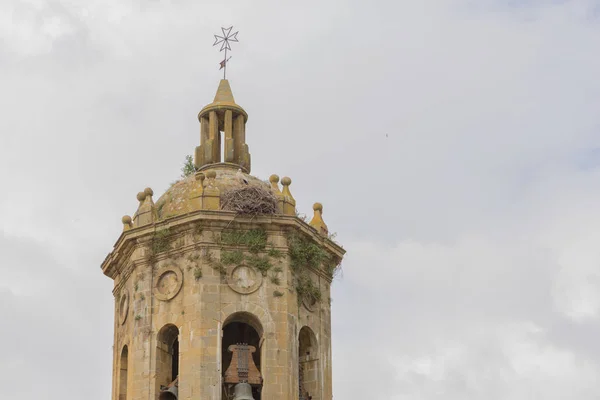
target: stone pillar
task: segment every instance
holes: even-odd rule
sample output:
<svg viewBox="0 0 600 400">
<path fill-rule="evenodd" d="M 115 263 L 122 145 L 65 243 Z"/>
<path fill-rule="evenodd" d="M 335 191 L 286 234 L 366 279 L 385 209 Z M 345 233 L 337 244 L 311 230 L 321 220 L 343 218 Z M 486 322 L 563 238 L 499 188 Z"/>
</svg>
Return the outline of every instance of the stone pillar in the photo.
<svg viewBox="0 0 600 400">
<path fill-rule="evenodd" d="M 244 116 L 240 114 L 236 116 L 234 123 L 234 132 L 233 136 L 234 140 L 234 154 L 235 162 L 239 164 L 241 159 L 241 155 L 243 150 L 244 139 L 243 136 L 245 135 L 244 130 Z"/>
<path fill-rule="evenodd" d="M 201 321 L 201 328 L 198 337 L 198 342 L 202 344 L 199 350 L 201 356 L 195 361 L 200 371 L 199 399 L 221 399 L 222 383 L 221 372 L 219 367 L 220 353 L 221 325 L 219 321 L 213 317 L 218 317 L 218 312 L 214 310 L 218 306 L 218 302 L 210 302 L 203 299 L 203 315 Z M 219 295 L 217 294 L 207 294 L 202 297 L 215 297 Z M 220 292 L 220 287 L 216 289 Z"/>
<path fill-rule="evenodd" d="M 224 127 L 224 161 L 226 162 L 235 163 L 235 157 L 233 131 L 233 114 L 231 110 L 225 110 Z"/>
<path fill-rule="evenodd" d="M 144 320 L 149 320 L 149 318 L 144 318 L 138 322 L 139 326 L 135 331 L 131 338 L 132 345 L 129 347 L 130 366 L 133 370 L 130 376 L 132 380 L 130 387 L 128 381 L 128 395 L 132 398 L 140 398 L 138 399 L 152 398 L 153 391 L 151 375 L 150 371 L 153 371 L 153 363 L 150 356 L 150 349 L 151 343 L 155 343 L 145 331 L 150 330 L 150 323 Z"/>
<path fill-rule="evenodd" d="M 209 138 L 209 122 L 208 118 L 204 117 L 202 117 L 200 122 L 201 128 L 201 145 L 204 145 Z"/>
<path fill-rule="evenodd" d="M 250 156 L 248 145 L 244 143 L 241 158 L 239 163 L 242 167 L 246 169 L 249 174 L 251 171 L 251 154 Z"/>
<path fill-rule="evenodd" d="M 193 321 L 189 323 L 190 329 L 183 328 L 181 333 L 180 350 L 179 392 L 178 399 L 191 399 L 200 398 L 202 386 L 202 372 L 198 362 L 201 359 L 203 344 L 202 336 L 197 333 L 202 331 L 201 320 L 202 313 L 201 309 L 202 305 L 199 294 L 193 296 L 195 301 L 191 301 L 189 307 L 193 307 L 195 316 Z"/>
<path fill-rule="evenodd" d="M 204 160 L 207 164 L 220 162 L 220 134 L 218 125 L 218 117 L 215 111 L 211 111 L 209 114 L 209 137 L 206 143 L 206 146 L 204 150 Z"/>
<path fill-rule="evenodd" d="M 208 146 L 209 136 L 209 120 L 205 117 L 200 118 L 200 146 L 197 146 L 195 150 L 195 165 L 197 168 L 200 167 L 206 163 L 206 150 Z"/>
<path fill-rule="evenodd" d="M 204 165 L 204 155 L 203 146 L 201 145 L 202 146 L 197 146 L 195 147 L 194 160 L 195 167 L 198 168 Z"/>
</svg>

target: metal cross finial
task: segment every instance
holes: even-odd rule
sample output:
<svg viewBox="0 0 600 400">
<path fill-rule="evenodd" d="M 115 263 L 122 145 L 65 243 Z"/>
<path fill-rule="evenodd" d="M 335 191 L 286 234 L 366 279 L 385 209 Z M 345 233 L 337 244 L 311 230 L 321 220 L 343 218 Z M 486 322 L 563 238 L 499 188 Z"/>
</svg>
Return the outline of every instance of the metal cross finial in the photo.
<svg viewBox="0 0 600 400">
<path fill-rule="evenodd" d="M 220 69 L 224 69 L 224 75 L 223 79 L 226 79 L 226 67 L 227 63 L 231 57 L 227 58 L 227 50 L 231 50 L 230 42 L 238 42 L 237 35 L 239 31 L 234 32 L 236 33 L 231 33 L 233 27 L 232 26 L 228 28 L 221 28 L 222 30 L 223 36 L 215 35 L 215 42 L 213 46 L 221 44 L 220 52 L 221 51 L 225 50 L 225 58 L 220 63 Z"/>
</svg>

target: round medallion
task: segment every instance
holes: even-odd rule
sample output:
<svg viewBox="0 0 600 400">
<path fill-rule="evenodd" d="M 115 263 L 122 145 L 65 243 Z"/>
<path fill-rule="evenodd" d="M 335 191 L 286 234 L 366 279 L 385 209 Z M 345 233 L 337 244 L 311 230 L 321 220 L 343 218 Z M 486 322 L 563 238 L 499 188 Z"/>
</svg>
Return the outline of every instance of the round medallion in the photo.
<svg viewBox="0 0 600 400">
<path fill-rule="evenodd" d="M 129 303 L 129 297 L 128 293 L 125 289 L 119 298 L 118 307 L 118 312 L 119 320 L 120 324 L 124 324 L 127 318 Z"/>
<path fill-rule="evenodd" d="M 313 312 L 316 308 L 317 301 L 314 296 L 307 294 L 305 294 L 302 298 L 302 303 L 307 310 L 311 312 Z"/>
<path fill-rule="evenodd" d="M 159 270 L 156 276 L 157 277 L 153 288 L 154 295 L 158 300 L 167 301 L 175 297 L 181 289 L 183 282 L 183 275 L 180 269 L 174 266 L 172 267 L 164 267 Z"/>
<path fill-rule="evenodd" d="M 257 290 L 261 286 L 263 278 L 261 274 L 251 267 L 245 265 L 241 265 L 234 268 L 228 278 L 228 284 L 231 288 L 233 290 L 241 294 L 249 294 Z"/>
</svg>

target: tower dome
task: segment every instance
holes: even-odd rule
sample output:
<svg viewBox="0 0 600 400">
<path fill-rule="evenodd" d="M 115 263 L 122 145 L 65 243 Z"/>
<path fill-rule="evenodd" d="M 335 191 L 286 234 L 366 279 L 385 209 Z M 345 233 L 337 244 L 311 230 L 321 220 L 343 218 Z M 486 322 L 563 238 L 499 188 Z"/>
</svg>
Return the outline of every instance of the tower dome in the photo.
<svg viewBox="0 0 600 400">
<path fill-rule="evenodd" d="M 156 201 L 157 216 L 159 220 L 191 212 L 196 209 L 193 201 L 194 197 L 194 192 L 198 190 L 199 181 L 207 179 L 207 175 L 214 171 L 215 175 L 213 186 L 219 191 L 219 195 L 240 186 L 237 177 L 237 170 L 235 165 L 222 163 L 208 166 L 199 173 L 188 176 L 172 184 L 160 198 Z M 262 187 L 266 190 L 271 190 L 271 186 L 258 178 L 250 175 L 244 175 L 251 185 Z"/>
</svg>

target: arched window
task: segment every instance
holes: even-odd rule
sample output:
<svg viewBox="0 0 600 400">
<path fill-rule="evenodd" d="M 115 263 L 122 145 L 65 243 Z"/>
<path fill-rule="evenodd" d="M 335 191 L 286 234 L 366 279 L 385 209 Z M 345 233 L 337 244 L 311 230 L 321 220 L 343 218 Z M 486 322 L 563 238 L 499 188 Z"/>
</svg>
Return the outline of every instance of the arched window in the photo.
<svg viewBox="0 0 600 400">
<path fill-rule="evenodd" d="M 242 358 L 247 354 L 243 352 L 238 353 L 231 346 L 240 344 L 250 346 L 251 356 L 251 360 L 256 368 L 253 375 L 253 370 L 252 365 L 249 365 L 249 378 L 247 381 L 252 387 L 252 395 L 255 400 L 261 400 L 261 394 L 262 383 L 261 372 L 261 350 L 260 346 L 263 329 L 258 319 L 254 315 L 244 312 L 232 314 L 226 321 L 223 326 L 222 347 L 222 368 L 224 380 L 224 390 L 222 398 L 225 399 L 230 398 L 235 384 L 227 382 L 232 380 L 236 381 L 235 377 L 238 372 L 232 364 L 234 355 Z M 246 362 L 240 362 L 241 365 Z"/>
<path fill-rule="evenodd" d="M 321 374 L 320 369 L 320 364 L 317 341 L 313 331 L 309 327 L 305 326 L 300 330 L 299 337 L 298 357 L 299 365 L 299 400 L 320 400 L 320 396 L 321 392 L 320 383 Z"/>
<path fill-rule="evenodd" d="M 118 400 L 127 400 L 127 392 L 128 370 L 128 348 L 126 344 L 122 350 L 120 359 L 119 372 L 120 375 L 119 380 L 119 395 Z"/>
<path fill-rule="evenodd" d="M 171 324 L 162 327 L 157 336 L 156 367 L 156 392 L 159 393 L 162 387 L 168 386 L 178 377 L 179 369 L 179 343 L 178 339 L 179 331 L 177 327 Z"/>
</svg>

